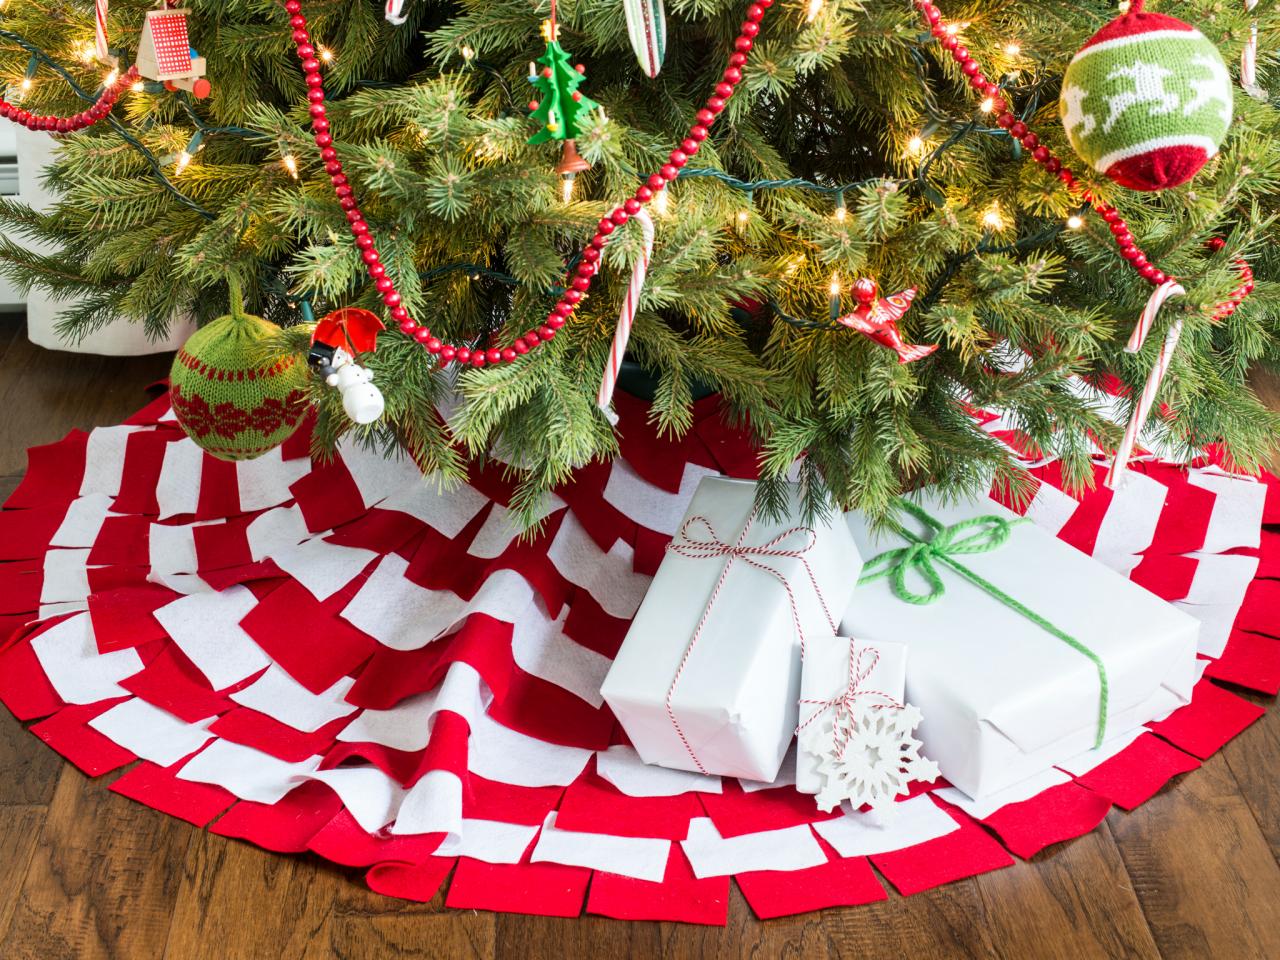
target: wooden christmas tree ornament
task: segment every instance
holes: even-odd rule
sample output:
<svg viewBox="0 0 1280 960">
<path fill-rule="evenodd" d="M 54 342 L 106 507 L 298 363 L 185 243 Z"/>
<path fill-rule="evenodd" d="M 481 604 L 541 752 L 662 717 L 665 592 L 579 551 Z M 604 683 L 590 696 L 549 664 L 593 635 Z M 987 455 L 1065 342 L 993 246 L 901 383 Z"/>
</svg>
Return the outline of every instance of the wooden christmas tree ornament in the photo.
<svg viewBox="0 0 1280 960">
<path fill-rule="evenodd" d="M 190 44 L 188 25 L 190 10 L 183 8 L 166 8 L 147 12 L 136 60 L 141 77 L 163 83 L 169 90 L 182 89 L 191 92 L 196 98 L 203 99 L 211 93 L 211 83 L 205 78 L 206 62 Z"/>
</svg>

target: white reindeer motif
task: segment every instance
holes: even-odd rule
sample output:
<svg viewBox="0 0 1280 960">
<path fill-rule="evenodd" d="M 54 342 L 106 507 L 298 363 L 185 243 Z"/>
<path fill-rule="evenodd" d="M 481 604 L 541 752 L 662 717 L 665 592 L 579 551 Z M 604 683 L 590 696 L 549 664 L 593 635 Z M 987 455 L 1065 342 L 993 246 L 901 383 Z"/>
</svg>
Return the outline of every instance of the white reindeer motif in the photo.
<svg viewBox="0 0 1280 960">
<path fill-rule="evenodd" d="M 1183 116 L 1189 116 L 1202 107 L 1215 103 L 1221 103 L 1221 114 L 1227 123 L 1231 122 L 1232 105 L 1229 95 L 1231 84 L 1229 73 L 1222 62 L 1213 58 L 1201 56 L 1192 61 L 1193 65 L 1205 67 L 1210 75 L 1206 78 L 1189 81 L 1195 96 L 1183 107 Z M 1224 91 L 1229 92 L 1224 97 Z"/>
<path fill-rule="evenodd" d="M 1096 118 L 1091 114 L 1085 113 L 1082 106 L 1083 102 L 1089 95 L 1088 91 L 1075 85 L 1069 85 L 1062 90 L 1061 98 L 1065 108 L 1062 118 L 1063 125 L 1070 136 L 1075 127 L 1080 126 L 1080 138 L 1087 137 L 1096 128 Z"/>
<path fill-rule="evenodd" d="M 1152 116 L 1173 112 L 1180 106 L 1180 97 L 1175 93 L 1164 89 L 1164 79 L 1172 75 L 1172 71 L 1160 65 L 1136 62 L 1132 65 L 1117 67 L 1108 74 L 1107 81 L 1125 78 L 1133 80 L 1133 89 L 1106 98 L 1109 112 L 1102 126 L 1103 133 L 1108 132 L 1130 107 L 1145 104 L 1153 104 L 1148 113 Z"/>
</svg>

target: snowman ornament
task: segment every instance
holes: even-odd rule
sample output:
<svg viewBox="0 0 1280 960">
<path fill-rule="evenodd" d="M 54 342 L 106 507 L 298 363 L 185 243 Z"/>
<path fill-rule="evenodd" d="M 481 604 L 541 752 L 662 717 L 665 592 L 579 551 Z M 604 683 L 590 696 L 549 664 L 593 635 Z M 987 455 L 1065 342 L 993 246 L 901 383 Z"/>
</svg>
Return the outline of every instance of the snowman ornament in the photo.
<svg viewBox="0 0 1280 960">
<path fill-rule="evenodd" d="M 375 351 L 377 334 L 385 328 L 380 319 L 370 311 L 358 308 L 342 308 L 329 314 L 318 322 L 313 332 L 309 361 L 329 385 L 340 391 L 345 412 L 355 423 L 363 425 L 377 421 L 385 411 L 385 402 L 382 393 L 374 383 L 372 372 L 354 361 L 356 354 Z"/>
<path fill-rule="evenodd" d="M 325 382 L 340 391 L 344 410 L 354 423 L 365 425 L 377 421 L 385 410 L 385 402 L 382 394 L 373 381 L 373 374 L 369 369 L 357 364 L 352 356 L 341 348 L 336 348 L 326 371 Z"/>
</svg>

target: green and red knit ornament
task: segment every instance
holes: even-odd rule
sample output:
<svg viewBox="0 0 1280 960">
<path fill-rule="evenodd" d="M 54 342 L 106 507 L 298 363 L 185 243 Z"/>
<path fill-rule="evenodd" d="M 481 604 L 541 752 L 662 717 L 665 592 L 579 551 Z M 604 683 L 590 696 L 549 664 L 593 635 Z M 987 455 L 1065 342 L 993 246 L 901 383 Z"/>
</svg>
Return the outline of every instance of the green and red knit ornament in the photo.
<svg viewBox="0 0 1280 960">
<path fill-rule="evenodd" d="M 233 279 L 229 281 L 232 311 L 195 332 L 178 352 L 171 370 L 171 403 L 178 422 L 195 443 L 215 458 L 232 461 L 252 459 L 280 445 L 296 430 L 307 408 L 308 368 L 304 358 L 294 354 L 273 354 L 267 343 L 279 333 L 279 328 L 262 318 L 245 313 L 240 285 Z"/>
<path fill-rule="evenodd" d="M 1229 72 L 1215 45 L 1191 25 L 1170 16 L 1142 11 L 1142 0 L 1134 0 L 1129 12 L 1111 21 L 1094 35 L 1073 58 L 1064 75 L 1060 104 L 1061 119 L 1073 149 L 1086 164 L 1126 187 L 1147 192 L 1185 184 L 1218 151 L 1231 123 L 1233 90 Z"/>
</svg>

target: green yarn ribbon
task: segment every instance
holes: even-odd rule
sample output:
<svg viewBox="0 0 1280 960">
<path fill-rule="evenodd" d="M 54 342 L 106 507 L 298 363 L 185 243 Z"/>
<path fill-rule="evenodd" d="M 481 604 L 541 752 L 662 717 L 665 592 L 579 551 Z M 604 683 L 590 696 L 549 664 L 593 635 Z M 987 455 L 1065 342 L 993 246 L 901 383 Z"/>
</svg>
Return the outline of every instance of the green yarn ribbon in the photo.
<svg viewBox="0 0 1280 960">
<path fill-rule="evenodd" d="M 921 605 L 935 602 L 945 594 L 946 587 L 938 569 L 939 564 L 947 567 L 1087 658 L 1096 666 L 1100 685 L 1100 696 L 1095 747 L 1100 746 L 1105 738 L 1109 695 L 1109 685 L 1105 665 L 1097 653 L 1044 618 L 959 561 L 955 557 L 991 552 L 1006 543 L 1014 526 L 1026 522 L 1025 518 L 1010 521 L 995 515 L 978 516 L 947 527 L 911 501 L 899 500 L 897 506 L 921 522 L 931 534 L 928 539 L 921 538 L 900 524 L 894 523 L 895 533 L 909 542 L 908 546 L 888 550 L 876 556 L 864 566 L 859 585 L 886 578 L 895 597 L 905 602 Z M 912 589 L 906 582 L 907 573 L 915 571 L 928 587 L 923 592 Z"/>
</svg>

